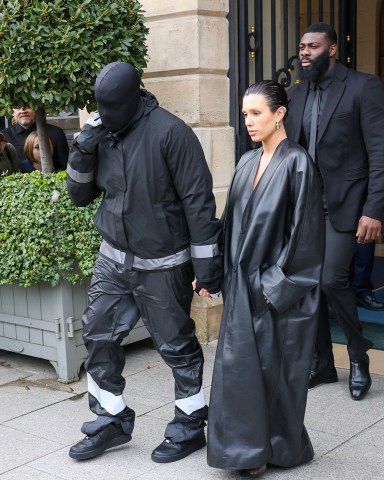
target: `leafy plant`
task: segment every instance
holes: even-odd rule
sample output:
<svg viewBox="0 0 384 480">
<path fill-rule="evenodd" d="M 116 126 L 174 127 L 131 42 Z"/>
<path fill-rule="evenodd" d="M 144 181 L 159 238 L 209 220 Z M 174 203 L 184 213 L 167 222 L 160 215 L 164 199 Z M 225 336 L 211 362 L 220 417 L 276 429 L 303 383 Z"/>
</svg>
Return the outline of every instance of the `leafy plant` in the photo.
<svg viewBox="0 0 384 480">
<path fill-rule="evenodd" d="M 100 198 L 85 208 L 77 208 L 71 201 L 68 195 L 64 172 L 42 175 L 39 171 L 28 174 L 17 174 L 0 177 L 0 284 L 18 284 L 25 287 L 42 282 L 49 282 L 53 287 L 61 280 L 66 280 L 72 283 L 79 283 L 86 277 L 91 275 L 101 239 L 93 223 L 92 218 L 100 203 Z"/>
<path fill-rule="evenodd" d="M 10 115 L 14 106 L 30 107 L 36 110 L 36 120 L 40 141 L 43 145 L 42 158 L 43 171 L 53 171 L 51 158 L 46 166 L 46 158 L 49 153 L 46 132 L 44 127 L 45 113 L 57 114 L 66 107 L 72 112 L 79 108 L 87 108 L 89 112 L 96 108 L 93 94 L 95 79 L 102 67 L 113 61 L 126 61 L 132 64 L 141 72 L 146 65 L 147 48 L 145 42 L 147 31 L 140 3 L 136 0 L 116 0 L 106 1 L 84 0 L 0 0 L 0 115 Z"/>
</svg>

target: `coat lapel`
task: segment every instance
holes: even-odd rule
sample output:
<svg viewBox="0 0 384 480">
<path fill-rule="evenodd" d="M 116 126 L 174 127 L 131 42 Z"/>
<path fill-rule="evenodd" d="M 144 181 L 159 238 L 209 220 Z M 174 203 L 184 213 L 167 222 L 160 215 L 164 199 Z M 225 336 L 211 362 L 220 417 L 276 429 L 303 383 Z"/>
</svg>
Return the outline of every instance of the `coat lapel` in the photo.
<svg viewBox="0 0 384 480">
<path fill-rule="evenodd" d="M 240 159 L 239 163 L 236 168 L 230 184 L 227 193 L 226 201 L 226 205 L 221 218 L 221 222 L 223 230 L 225 230 L 226 223 L 227 217 L 227 208 L 229 200 L 232 190 L 234 186 L 238 180 L 238 175 L 240 170 L 244 167 L 256 156 L 261 154 L 261 148 L 249 151 Z"/>
<path fill-rule="evenodd" d="M 347 73 L 347 68 L 341 64 L 336 64 L 336 70 L 334 78 L 329 88 L 330 88 L 324 110 L 320 120 L 317 138 L 317 145 L 321 139 L 332 116 L 334 111 L 338 105 L 339 101 L 342 96 L 346 86 L 344 81 Z"/>
<path fill-rule="evenodd" d="M 297 86 L 297 90 L 295 94 L 295 98 L 291 108 L 290 109 L 288 118 L 291 123 L 291 128 L 288 128 L 289 132 L 288 137 L 296 142 L 299 142 L 301 131 L 302 121 L 306 102 L 308 91 L 309 86 L 309 82 L 303 81 Z"/>
<path fill-rule="evenodd" d="M 251 216 L 254 211 L 254 206 L 259 200 L 268 185 L 276 170 L 279 166 L 285 157 L 285 153 L 288 145 L 288 140 L 286 139 L 280 143 L 275 151 L 269 164 L 252 193 L 246 208 L 243 215 L 242 224 L 242 228 L 246 228 Z"/>
</svg>

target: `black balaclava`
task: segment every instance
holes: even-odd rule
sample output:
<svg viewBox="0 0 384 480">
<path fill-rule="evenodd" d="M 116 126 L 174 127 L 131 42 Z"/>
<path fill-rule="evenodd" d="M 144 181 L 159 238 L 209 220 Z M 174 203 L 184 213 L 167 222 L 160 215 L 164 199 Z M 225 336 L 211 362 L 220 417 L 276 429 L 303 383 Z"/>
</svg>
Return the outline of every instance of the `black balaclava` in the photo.
<svg viewBox="0 0 384 480">
<path fill-rule="evenodd" d="M 138 106 L 140 99 L 140 79 L 137 70 L 131 65 L 125 62 L 114 62 L 105 66 L 101 71 L 97 77 L 95 85 L 95 96 L 101 120 L 106 129 L 113 133 L 121 131 L 131 120 Z"/>
</svg>

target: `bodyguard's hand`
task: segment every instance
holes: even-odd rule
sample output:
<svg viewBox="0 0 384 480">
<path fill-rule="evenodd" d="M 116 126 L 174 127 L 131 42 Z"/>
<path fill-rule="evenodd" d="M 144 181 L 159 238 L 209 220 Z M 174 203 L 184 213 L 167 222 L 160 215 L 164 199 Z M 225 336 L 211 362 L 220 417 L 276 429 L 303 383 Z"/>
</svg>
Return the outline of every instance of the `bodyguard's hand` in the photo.
<svg viewBox="0 0 384 480">
<path fill-rule="evenodd" d="M 358 225 L 357 234 L 356 232 L 357 243 L 363 244 L 364 243 L 369 243 L 378 240 L 381 236 L 381 221 L 366 216 L 362 216 L 359 221 Z"/>
<path fill-rule="evenodd" d="M 96 112 L 86 121 L 80 133 L 75 141 L 78 145 L 81 150 L 89 153 L 93 153 L 104 136 L 108 133 L 107 129 L 103 125 L 101 119 L 98 112 Z"/>
</svg>

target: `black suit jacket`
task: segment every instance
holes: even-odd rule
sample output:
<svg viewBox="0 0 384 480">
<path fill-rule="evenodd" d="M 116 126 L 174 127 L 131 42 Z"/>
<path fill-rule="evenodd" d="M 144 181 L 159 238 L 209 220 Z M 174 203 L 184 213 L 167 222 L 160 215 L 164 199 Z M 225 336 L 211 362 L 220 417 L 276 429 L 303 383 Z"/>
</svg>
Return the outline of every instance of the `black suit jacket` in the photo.
<svg viewBox="0 0 384 480">
<path fill-rule="evenodd" d="M 318 129 L 317 144 L 317 154 L 319 166 L 323 179 L 329 217 L 335 229 L 339 231 L 351 231 L 356 230 L 359 218 L 363 215 L 383 221 L 384 217 L 384 85 L 378 77 L 352 70 L 337 62 L 334 75 Z M 290 99 L 289 112 L 285 123 L 287 134 L 289 139 L 299 142 L 305 105 L 309 87 L 309 81 L 303 81 L 287 91 Z"/>
</svg>

